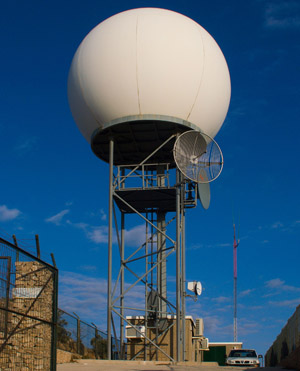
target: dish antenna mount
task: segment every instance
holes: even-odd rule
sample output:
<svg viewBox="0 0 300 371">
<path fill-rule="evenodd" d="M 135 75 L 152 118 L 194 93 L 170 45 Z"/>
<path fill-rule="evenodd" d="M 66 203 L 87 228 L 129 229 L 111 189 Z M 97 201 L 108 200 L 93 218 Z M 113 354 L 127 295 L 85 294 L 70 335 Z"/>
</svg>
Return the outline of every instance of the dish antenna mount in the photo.
<svg viewBox="0 0 300 371">
<path fill-rule="evenodd" d="M 173 150 L 174 159 L 178 168 L 186 178 L 198 183 L 208 183 L 216 179 L 221 173 L 223 166 L 223 157 L 221 149 L 214 139 L 204 133 L 194 130 L 186 131 L 178 137 L 175 143 Z"/>
</svg>

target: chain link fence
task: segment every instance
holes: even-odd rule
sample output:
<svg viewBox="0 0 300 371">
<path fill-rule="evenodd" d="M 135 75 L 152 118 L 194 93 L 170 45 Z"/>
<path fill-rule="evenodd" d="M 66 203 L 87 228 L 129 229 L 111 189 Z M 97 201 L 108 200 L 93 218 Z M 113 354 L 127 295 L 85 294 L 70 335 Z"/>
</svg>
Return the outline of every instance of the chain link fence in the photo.
<svg viewBox="0 0 300 371">
<path fill-rule="evenodd" d="M 83 358 L 96 359 L 107 359 L 107 334 L 96 327 L 96 325 L 89 324 L 83 321 L 75 314 L 73 315 L 61 309 L 58 309 L 57 344 L 58 349 L 81 355 Z M 119 339 L 112 338 L 112 359 L 118 359 L 118 349 L 120 349 L 120 343 Z"/>
<path fill-rule="evenodd" d="M 58 273 L 56 268 L 37 258 L 0 237 L 0 369 L 15 371 L 23 369 L 30 370 L 56 370 L 56 341 L 57 287 Z"/>
<path fill-rule="evenodd" d="M 56 370 L 56 348 L 80 355 L 84 358 L 99 359 L 108 359 L 107 334 L 99 329 L 96 325 L 83 322 L 74 312 L 74 315 L 57 308 L 57 298 L 58 270 L 53 266 L 45 262 L 17 246 L 5 240 L 0 237 L 0 370 L 19 370 L 24 367 L 29 370 L 39 369 L 44 370 Z M 118 359 L 120 347 L 119 339 L 112 338 L 112 359 Z"/>
</svg>

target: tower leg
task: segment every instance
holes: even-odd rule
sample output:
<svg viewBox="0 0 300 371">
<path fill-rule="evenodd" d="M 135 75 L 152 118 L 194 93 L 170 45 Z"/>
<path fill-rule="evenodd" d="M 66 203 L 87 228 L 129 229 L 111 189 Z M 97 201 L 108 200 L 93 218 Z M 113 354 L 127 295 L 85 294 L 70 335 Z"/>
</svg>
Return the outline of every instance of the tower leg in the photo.
<svg viewBox="0 0 300 371">
<path fill-rule="evenodd" d="M 181 263 L 180 254 L 180 201 L 181 197 L 180 176 L 178 168 L 176 171 L 176 358 L 177 361 L 181 361 L 181 312 L 180 308 L 181 302 L 181 266 L 180 261 Z"/>
<path fill-rule="evenodd" d="M 185 212 L 183 208 L 181 218 L 181 279 L 182 277 L 181 284 L 181 296 L 182 318 L 182 361 L 186 361 L 186 342 L 185 321 L 185 282 L 186 278 L 185 273 Z"/>
<path fill-rule="evenodd" d="M 123 321 L 124 313 L 124 263 L 123 265 L 124 257 L 124 252 L 125 224 L 125 217 L 124 213 L 121 213 L 121 249 L 120 253 L 121 263 L 121 269 L 120 290 L 120 312 L 121 316 L 120 321 L 120 331 L 121 353 L 121 359 L 124 359 L 125 354 L 124 347 L 125 347 L 124 342 L 124 319 Z"/>
<path fill-rule="evenodd" d="M 114 143 L 112 139 L 110 141 L 109 171 L 109 220 L 108 243 L 108 271 L 107 294 L 107 354 L 108 360 L 111 360 L 112 346 L 111 328 L 112 316 L 112 297 L 111 299 L 112 291 L 112 243 L 113 221 L 113 159 Z"/>
</svg>

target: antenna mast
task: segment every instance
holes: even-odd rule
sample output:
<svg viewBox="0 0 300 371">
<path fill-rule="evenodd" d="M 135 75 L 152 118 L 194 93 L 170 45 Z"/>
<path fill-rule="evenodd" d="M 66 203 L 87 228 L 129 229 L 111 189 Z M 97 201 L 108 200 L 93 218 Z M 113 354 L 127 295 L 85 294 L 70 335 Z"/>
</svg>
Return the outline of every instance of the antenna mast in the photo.
<svg viewBox="0 0 300 371">
<path fill-rule="evenodd" d="M 237 242 L 236 238 L 236 234 L 235 225 L 233 222 L 234 237 L 233 248 L 233 267 L 234 287 L 234 342 L 237 342 L 237 248 L 239 244 L 239 239 Z"/>
</svg>

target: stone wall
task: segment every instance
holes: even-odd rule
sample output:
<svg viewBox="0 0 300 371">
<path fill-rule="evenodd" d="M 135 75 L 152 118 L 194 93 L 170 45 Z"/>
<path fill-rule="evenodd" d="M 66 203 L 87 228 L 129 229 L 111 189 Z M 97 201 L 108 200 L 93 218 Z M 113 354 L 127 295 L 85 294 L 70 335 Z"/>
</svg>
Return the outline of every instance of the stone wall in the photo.
<svg viewBox="0 0 300 371">
<path fill-rule="evenodd" d="M 64 363 L 68 363 L 72 362 L 77 359 L 81 359 L 83 357 L 77 354 L 66 351 L 59 349 L 57 349 L 57 363 L 60 364 Z"/>
<path fill-rule="evenodd" d="M 299 305 L 293 315 L 289 319 L 287 323 L 265 355 L 265 366 L 276 366 L 280 365 L 286 367 L 300 369 L 300 364 L 299 360 L 300 356 L 300 305 Z"/>
<path fill-rule="evenodd" d="M 15 262 L 15 283 L 9 303 L 10 310 L 8 324 L 8 335 L 14 332 L 7 343 L 0 357 L 0 366 L 5 369 L 26 371 L 37 370 L 50 370 L 51 356 L 51 346 L 52 332 L 51 325 L 40 321 L 39 319 L 52 323 L 53 301 L 53 273 L 47 269 L 40 263 L 35 262 Z"/>
</svg>

